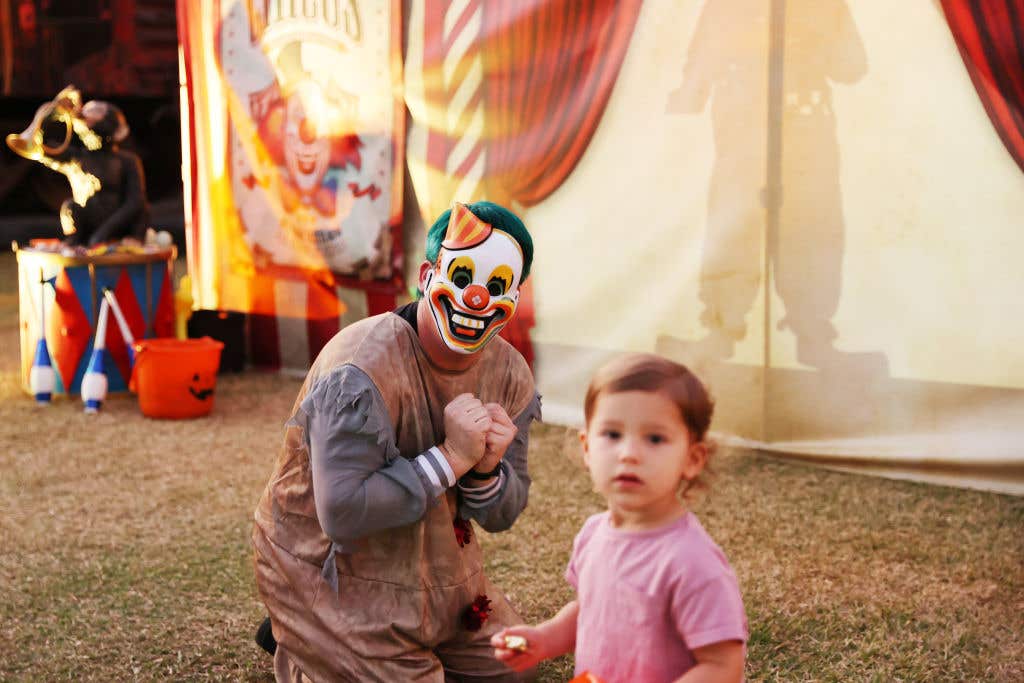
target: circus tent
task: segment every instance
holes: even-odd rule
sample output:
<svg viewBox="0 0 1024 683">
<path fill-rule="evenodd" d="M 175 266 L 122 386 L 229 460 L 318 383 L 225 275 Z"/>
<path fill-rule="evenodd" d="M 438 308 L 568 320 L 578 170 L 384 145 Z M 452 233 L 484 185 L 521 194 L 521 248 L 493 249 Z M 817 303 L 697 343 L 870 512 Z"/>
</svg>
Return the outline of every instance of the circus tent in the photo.
<svg viewBox="0 0 1024 683">
<path fill-rule="evenodd" d="M 426 222 L 455 200 L 491 199 L 519 210 L 536 238 L 536 259 L 519 324 L 508 335 L 533 363 L 548 421 L 578 424 L 587 376 L 607 356 L 626 350 L 654 351 L 696 367 L 717 397 L 716 429 L 723 440 L 840 467 L 1017 492 L 1024 492 L 1024 356 L 1019 298 L 1024 276 L 1013 255 L 1024 251 L 1023 18 L 1013 0 L 854 3 L 841 0 L 566 1 L 246 2 L 179 2 L 188 147 L 189 257 L 200 307 L 248 312 L 254 362 L 302 370 L 329 336 L 353 319 L 390 308 L 409 296 Z M 320 171 L 305 173 L 295 161 L 322 158 Z"/>
</svg>

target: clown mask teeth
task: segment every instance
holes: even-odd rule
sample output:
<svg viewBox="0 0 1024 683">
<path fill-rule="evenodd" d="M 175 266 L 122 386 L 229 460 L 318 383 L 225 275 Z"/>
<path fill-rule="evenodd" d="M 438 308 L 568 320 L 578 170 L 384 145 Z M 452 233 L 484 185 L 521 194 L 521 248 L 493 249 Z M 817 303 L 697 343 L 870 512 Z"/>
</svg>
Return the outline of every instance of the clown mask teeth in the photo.
<svg viewBox="0 0 1024 683">
<path fill-rule="evenodd" d="M 466 327 L 476 329 L 483 329 L 485 325 L 483 321 L 470 319 L 458 314 L 452 314 L 452 321 L 457 324 Z"/>
</svg>

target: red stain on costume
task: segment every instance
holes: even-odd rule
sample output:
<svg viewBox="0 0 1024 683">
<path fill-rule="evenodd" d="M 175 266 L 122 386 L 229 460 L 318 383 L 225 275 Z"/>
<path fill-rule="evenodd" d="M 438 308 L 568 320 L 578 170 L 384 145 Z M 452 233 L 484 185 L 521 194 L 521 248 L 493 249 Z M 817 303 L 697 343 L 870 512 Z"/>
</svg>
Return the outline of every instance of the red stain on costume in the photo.
<svg viewBox="0 0 1024 683">
<path fill-rule="evenodd" d="M 455 517 L 453 521 L 454 528 L 456 539 L 460 547 L 463 547 L 470 542 L 472 535 L 472 528 L 470 522 L 460 517 Z"/>
<path fill-rule="evenodd" d="M 470 631 L 478 631 L 486 621 L 492 611 L 491 602 L 485 595 L 478 595 L 471 605 L 466 609 L 462 616 L 462 622 L 464 627 Z"/>
</svg>

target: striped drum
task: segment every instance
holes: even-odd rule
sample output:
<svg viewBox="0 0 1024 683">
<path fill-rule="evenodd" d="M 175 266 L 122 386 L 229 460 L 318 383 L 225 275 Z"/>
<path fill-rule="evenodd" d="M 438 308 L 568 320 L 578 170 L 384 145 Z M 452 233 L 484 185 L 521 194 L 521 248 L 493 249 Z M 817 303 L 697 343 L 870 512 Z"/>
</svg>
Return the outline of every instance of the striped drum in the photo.
<svg viewBox="0 0 1024 683">
<path fill-rule="evenodd" d="M 23 388 L 30 393 L 30 375 L 41 329 L 45 329 L 46 345 L 56 377 L 55 394 L 78 394 L 91 355 L 103 289 L 110 289 L 116 298 L 132 335 L 137 339 L 174 336 L 174 309 L 172 279 L 175 248 L 167 249 L 143 253 L 118 253 L 90 256 L 66 256 L 60 253 L 31 248 L 16 248 L 19 274 L 19 306 L 22 378 Z M 131 369 L 128 350 L 118 326 L 112 319 L 107 327 L 105 368 L 110 392 L 127 392 Z"/>
</svg>

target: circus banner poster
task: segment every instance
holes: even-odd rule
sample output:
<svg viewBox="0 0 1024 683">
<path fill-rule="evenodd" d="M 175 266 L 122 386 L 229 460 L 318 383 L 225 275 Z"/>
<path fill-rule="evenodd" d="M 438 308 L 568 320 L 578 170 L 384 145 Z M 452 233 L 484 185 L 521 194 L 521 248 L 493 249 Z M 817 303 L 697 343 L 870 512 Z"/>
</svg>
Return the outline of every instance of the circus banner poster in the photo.
<svg viewBox="0 0 1024 683">
<path fill-rule="evenodd" d="M 402 284 L 401 233 L 403 126 L 400 80 L 401 32 L 399 3 L 352 0 L 210 0 L 177 3 L 183 62 L 183 121 L 187 121 L 186 211 L 189 222 L 189 268 L 195 284 L 193 293 L 199 308 L 231 310 L 278 318 L 328 317 L 338 320 L 354 290 L 370 297 L 397 293 Z"/>
</svg>

